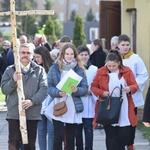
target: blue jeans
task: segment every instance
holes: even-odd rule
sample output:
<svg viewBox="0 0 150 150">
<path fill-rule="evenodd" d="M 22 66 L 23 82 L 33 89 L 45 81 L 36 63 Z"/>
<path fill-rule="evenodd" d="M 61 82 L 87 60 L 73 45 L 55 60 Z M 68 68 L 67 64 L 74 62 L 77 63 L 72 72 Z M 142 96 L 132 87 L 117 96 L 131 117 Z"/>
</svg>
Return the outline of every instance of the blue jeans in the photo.
<svg viewBox="0 0 150 150">
<path fill-rule="evenodd" d="M 50 120 L 49 121 L 45 115 L 41 115 L 42 119 L 43 120 L 39 121 L 38 126 L 38 141 L 40 150 L 53 150 L 54 133 L 54 130 L 52 122 Z"/>
<path fill-rule="evenodd" d="M 20 144 L 20 150 L 24 150 L 24 147 L 21 139 Z"/>
<path fill-rule="evenodd" d="M 79 150 L 83 150 L 84 149 L 83 146 L 83 136 L 82 132 L 83 134 L 83 130 L 84 128 L 85 138 L 85 150 L 93 150 L 93 127 L 92 129 L 93 118 L 82 118 L 83 123 L 82 124 L 78 124 L 77 126 L 76 133 L 76 146 L 77 148 L 75 149 Z"/>
</svg>

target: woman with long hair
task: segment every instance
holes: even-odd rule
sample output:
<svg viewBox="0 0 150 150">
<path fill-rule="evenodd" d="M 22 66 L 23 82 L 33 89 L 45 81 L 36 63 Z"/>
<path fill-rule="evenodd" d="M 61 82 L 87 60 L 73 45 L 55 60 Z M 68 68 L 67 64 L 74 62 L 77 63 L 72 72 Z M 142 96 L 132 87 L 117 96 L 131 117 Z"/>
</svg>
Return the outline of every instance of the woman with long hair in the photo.
<svg viewBox="0 0 150 150">
<path fill-rule="evenodd" d="M 54 133 L 53 125 L 51 121 L 47 119 L 47 118 L 44 114 L 46 109 L 50 103 L 51 101 L 50 95 L 49 94 L 45 100 L 44 100 L 42 104 L 41 115 L 42 119 L 38 124 L 38 141 L 40 150 L 53 150 Z M 40 47 L 36 47 L 34 51 L 34 60 L 35 60 L 37 64 L 42 65 L 45 70 L 46 73 L 48 73 L 49 69 L 52 65 L 53 63 L 53 59 L 52 59 L 48 50 L 45 46 L 38 46 Z"/>
<path fill-rule="evenodd" d="M 76 129 L 77 124 L 82 123 L 82 118 L 81 113 L 83 110 L 83 104 L 81 100 L 81 97 L 86 95 L 88 91 L 88 86 L 86 78 L 84 66 L 78 57 L 77 51 L 75 45 L 70 43 L 68 43 L 64 45 L 56 62 L 50 69 L 48 73 L 48 92 L 53 99 L 53 103 L 56 104 L 56 103 L 61 101 L 65 101 L 67 106 L 68 111 L 63 115 L 61 116 L 57 116 L 57 117 L 53 115 L 53 108 L 50 110 L 52 110 L 50 118 L 51 117 L 52 118 L 54 127 L 54 150 L 62 150 L 62 142 L 64 139 L 64 132 L 66 135 L 66 150 L 74 150 L 75 145 L 74 141 L 75 137 Z M 56 87 L 57 85 L 70 69 L 71 69 L 75 72 L 80 76 L 82 77 L 82 79 L 80 83 L 76 86 L 71 86 L 70 89 L 72 91 L 72 95 L 67 95 L 66 92 L 60 90 Z"/>
</svg>

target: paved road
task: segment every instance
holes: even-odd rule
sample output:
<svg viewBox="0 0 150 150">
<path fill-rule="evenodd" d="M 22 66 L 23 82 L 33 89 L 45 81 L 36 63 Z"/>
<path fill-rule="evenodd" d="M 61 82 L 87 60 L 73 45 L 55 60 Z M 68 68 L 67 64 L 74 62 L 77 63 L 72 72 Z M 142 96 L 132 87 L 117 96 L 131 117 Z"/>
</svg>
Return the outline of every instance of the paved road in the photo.
<svg viewBox="0 0 150 150">
<path fill-rule="evenodd" d="M 8 138 L 8 134 L 7 121 L 5 119 L 6 113 L 7 112 L 3 110 L 3 112 L 1 109 L 0 114 L 0 150 L 7 150 L 8 148 L 8 143 L 7 145 Z M 94 146 L 93 150 L 106 150 L 105 143 L 105 135 L 104 130 L 100 130 L 96 129 L 98 130 L 94 130 Z M 135 149 L 138 150 L 150 150 L 150 145 L 149 141 L 144 138 L 142 134 L 138 129 L 136 132 L 135 145 Z M 37 146 L 36 145 L 36 150 L 39 150 L 38 144 L 36 144 Z"/>
</svg>

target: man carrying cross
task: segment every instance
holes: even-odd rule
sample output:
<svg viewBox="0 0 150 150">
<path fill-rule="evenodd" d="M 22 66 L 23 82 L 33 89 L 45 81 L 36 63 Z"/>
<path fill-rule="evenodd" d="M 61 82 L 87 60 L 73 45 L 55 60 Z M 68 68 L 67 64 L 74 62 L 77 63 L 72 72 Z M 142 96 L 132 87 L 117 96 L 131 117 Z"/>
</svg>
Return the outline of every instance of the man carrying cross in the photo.
<svg viewBox="0 0 150 150">
<path fill-rule="evenodd" d="M 15 71 L 15 65 L 9 66 L 5 71 L 2 78 L 1 87 L 3 94 L 7 95 L 6 106 L 7 104 L 7 116 L 6 118 L 8 122 L 9 136 L 9 150 L 19 150 L 19 142 L 21 139 L 21 135 L 19 121 L 19 115 L 18 106 L 17 84 L 17 81 L 22 79 L 23 83 L 24 95 L 25 98 L 23 99 L 21 104 L 23 109 L 25 110 L 28 136 L 28 144 L 24 144 L 24 150 L 35 150 L 35 146 L 37 129 L 37 124 L 40 119 L 41 121 L 41 117 L 40 113 L 43 100 L 46 98 L 47 94 L 47 81 L 46 74 L 43 68 L 38 65 L 32 61 L 33 55 L 33 49 L 31 45 L 27 43 L 25 43 L 20 46 L 19 50 L 19 54 L 21 66 L 21 72 Z M 26 68 L 26 70 L 23 69 Z"/>
<path fill-rule="evenodd" d="M 15 64 L 15 69 L 17 72 L 21 72 L 20 60 L 19 59 L 18 53 L 17 38 L 16 26 L 17 26 L 16 20 L 16 16 L 20 16 L 35 15 L 53 15 L 54 13 L 54 11 L 52 10 L 38 10 L 20 11 L 15 11 L 15 0 L 10 0 L 10 11 L 6 12 L 0 12 L 0 16 L 10 16 L 11 20 L 12 33 L 13 47 L 14 56 Z M 22 139 L 23 144 L 28 144 L 28 135 L 26 123 L 26 113 L 25 109 L 22 108 L 22 102 L 25 98 L 24 97 L 24 87 L 22 80 L 20 79 L 21 80 L 17 80 L 17 89 L 16 89 L 18 97 L 18 101 L 19 117 L 19 122 L 20 128 Z"/>
</svg>

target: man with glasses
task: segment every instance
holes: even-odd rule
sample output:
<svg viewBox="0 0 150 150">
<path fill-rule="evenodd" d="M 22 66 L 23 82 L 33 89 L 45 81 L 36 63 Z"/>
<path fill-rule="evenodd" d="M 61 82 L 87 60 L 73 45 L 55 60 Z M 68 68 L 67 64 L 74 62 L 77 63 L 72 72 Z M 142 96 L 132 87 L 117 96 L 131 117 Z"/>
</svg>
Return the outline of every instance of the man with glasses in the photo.
<svg viewBox="0 0 150 150">
<path fill-rule="evenodd" d="M 21 72 L 19 72 L 15 71 L 15 65 L 9 66 L 5 71 L 3 75 L 2 80 L 1 87 L 3 94 L 7 95 L 6 106 L 7 104 L 7 116 L 6 118 L 8 122 L 8 127 L 9 131 L 8 142 L 9 147 L 7 148 L 10 150 L 18 150 L 19 148 L 19 142 L 21 141 L 21 137 L 19 123 L 18 101 L 17 88 L 17 80 L 21 80 L 22 77 L 25 99 L 22 100 L 22 106 L 26 113 L 27 124 L 28 140 L 28 144 L 24 144 L 24 150 L 35 150 L 35 146 L 37 130 L 37 124 L 40 119 L 41 121 L 41 117 L 40 113 L 42 104 L 42 101 L 46 98 L 47 94 L 47 85 L 46 74 L 43 68 L 32 61 L 33 55 L 33 49 L 31 45 L 27 43 L 25 43 L 20 46 L 19 51 L 20 60 L 21 66 Z M 26 68 L 26 70 L 23 69 Z"/>
</svg>

